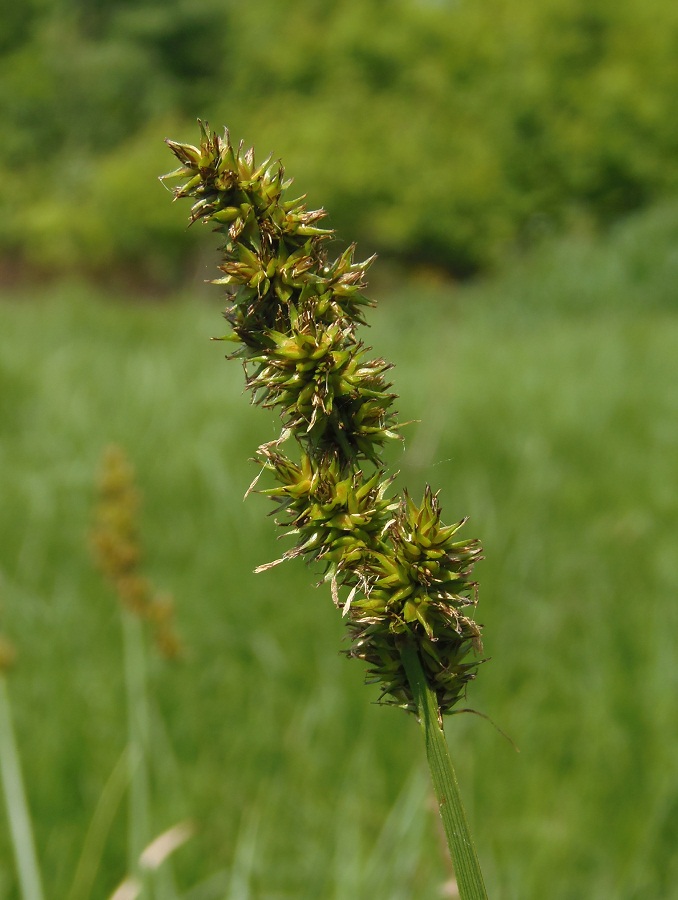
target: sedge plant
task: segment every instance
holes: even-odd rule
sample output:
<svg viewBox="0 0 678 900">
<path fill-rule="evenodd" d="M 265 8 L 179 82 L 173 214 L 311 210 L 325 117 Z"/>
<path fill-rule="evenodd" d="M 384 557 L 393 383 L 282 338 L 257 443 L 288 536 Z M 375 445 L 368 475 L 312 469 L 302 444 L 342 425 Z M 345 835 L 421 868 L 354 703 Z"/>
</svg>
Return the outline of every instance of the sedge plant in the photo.
<svg viewBox="0 0 678 900">
<path fill-rule="evenodd" d="M 162 876 L 157 867 L 144 864 L 145 854 L 152 837 L 149 758 L 150 750 L 150 718 L 145 639 L 145 625 L 149 625 L 156 646 L 166 659 L 176 659 L 181 653 L 181 643 L 174 627 L 173 602 L 169 596 L 158 594 L 142 570 L 143 550 L 139 534 L 139 517 L 140 495 L 135 483 L 134 471 L 123 449 L 112 445 L 104 453 L 98 487 L 98 501 L 91 541 L 97 564 L 119 598 L 121 609 L 126 702 L 128 722 L 128 773 L 129 795 L 128 834 L 128 866 L 133 884 L 138 886 L 138 896 L 149 897 Z"/>
<path fill-rule="evenodd" d="M 462 899 L 486 897 L 483 879 L 466 820 L 442 724 L 444 716 L 454 712 L 481 660 L 481 627 L 473 620 L 478 590 L 471 573 L 482 552 L 479 540 L 459 538 L 462 522 L 443 525 L 438 495 L 427 485 L 420 503 L 404 492 L 398 497 L 390 493 L 395 476 L 387 474 L 381 451 L 386 443 L 400 437 L 386 361 L 372 356 L 357 334 L 367 308 L 375 304 L 364 295 L 366 270 L 372 261 L 355 262 L 353 244 L 333 260 L 327 250 L 334 231 L 320 226 L 325 210 L 308 210 L 302 197 L 290 199 L 283 164 L 270 158 L 257 166 L 253 149 L 233 145 L 227 130 L 222 137 L 201 122 L 199 147 L 166 140 L 180 165 L 161 180 L 179 180 L 173 197 L 193 200 L 189 223 L 205 222 L 223 238 L 221 276 L 212 282 L 225 287 L 228 303 L 224 314 L 231 330 L 221 339 L 234 345 L 228 357 L 241 359 L 253 403 L 279 412 L 281 436 L 256 450 L 262 472 L 272 476 L 273 485 L 258 489 L 275 503 L 277 520 L 294 542 L 279 560 L 258 567 L 257 572 L 298 556 L 318 565 L 349 631 L 348 656 L 368 663 L 366 682 L 380 685 L 380 702 L 395 705 L 417 716 L 423 728 L 427 757 Z"/>
<path fill-rule="evenodd" d="M 139 494 L 135 486 L 133 470 L 122 449 L 110 446 L 103 457 L 95 525 L 90 539 L 99 566 L 121 601 L 128 728 L 128 744 L 103 790 L 84 843 L 67 900 L 83 900 L 91 896 L 105 841 L 124 791 L 129 789 L 128 842 L 128 867 L 130 874 L 114 894 L 115 900 L 133 900 L 153 896 L 175 897 L 164 862 L 192 835 L 191 823 L 181 822 L 151 840 L 148 754 L 149 750 L 149 721 L 144 634 L 144 624 L 148 625 L 159 652 L 167 659 L 176 659 L 183 650 L 174 625 L 173 603 L 171 597 L 157 593 L 141 571 L 142 548 L 138 530 Z M 43 880 L 35 845 L 32 821 L 23 780 L 20 752 L 14 729 L 8 680 L 16 656 L 13 644 L 0 632 L 0 787 L 5 805 L 20 894 L 23 900 L 44 900 Z"/>
</svg>

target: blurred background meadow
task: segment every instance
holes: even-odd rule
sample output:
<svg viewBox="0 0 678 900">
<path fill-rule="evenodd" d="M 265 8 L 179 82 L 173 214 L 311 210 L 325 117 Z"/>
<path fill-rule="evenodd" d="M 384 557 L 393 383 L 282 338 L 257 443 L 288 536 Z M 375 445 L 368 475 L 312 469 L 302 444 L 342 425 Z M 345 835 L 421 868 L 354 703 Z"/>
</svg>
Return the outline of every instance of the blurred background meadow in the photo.
<svg viewBox="0 0 678 900">
<path fill-rule="evenodd" d="M 368 293 L 378 301 L 364 339 L 391 362 L 406 444 L 389 450 L 389 462 L 416 497 L 428 481 L 439 490 L 446 522 L 470 515 L 465 534 L 482 537 L 486 558 L 478 569 L 487 661 L 467 700 L 511 736 L 520 754 L 488 723 L 473 715 L 451 716 L 446 728 L 491 898 L 499 900 L 661 900 L 678 896 L 678 603 L 678 115 L 678 6 L 663 0 L 456 0 L 352 0 L 341 3 L 201 0 L 28 0 L 0 12 L 0 631 L 17 653 L 6 680 L 47 900 L 108 898 L 129 871 L 126 748 L 130 740 L 120 605 L 92 562 L 89 543 L 102 455 L 109 444 L 123 446 L 137 473 L 145 574 L 174 597 L 175 625 L 185 650 L 177 661 L 164 660 L 147 635 L 146 756 L 150 808 L 147 839 L 190 819 L 194 833 L 164 867 L 156 900 L 413 899 L 454 896 L 415 721 L 379 705 L 358 664 L 342 657 L 343 623 L 314 575 L 300 562 L 254 576 L 253 567 L 281 555 L 265 498 L 243 496 L 257 470 L 249 457 L 278 431 L 269 413 L 250 406 L 239 365 L 223 361 L 220 289 L 203 284 L 216 273 L 215 239 L 205 228 L 186 229 L 187 205 L 172 204 L 156 177 L 174 166 L 163 137 L 197 142 L 196 115 L 282 160 L 311 207 L 324 205 L 342 246 L 355 239 L 362 257 L 377 251 Z M 0 819 L 0 900 L 21 897 L 5 814 Z"/>
</svg>

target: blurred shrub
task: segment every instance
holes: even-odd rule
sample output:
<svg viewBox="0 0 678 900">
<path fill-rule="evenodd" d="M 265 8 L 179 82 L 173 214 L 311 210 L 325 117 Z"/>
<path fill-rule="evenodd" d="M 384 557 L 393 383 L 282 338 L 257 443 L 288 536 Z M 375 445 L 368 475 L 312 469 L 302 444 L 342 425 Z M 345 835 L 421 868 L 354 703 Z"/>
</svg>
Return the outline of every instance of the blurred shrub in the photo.
<svg viewBox="0 0 678 900">
<path fill-rule="evenodd" d="M 167 169 L 167 150 L 160 136 L 165 134 L 165 124 L 154 120 L 152 127 L 145 127 L 112 150 L 93 157 L 84 155 L 65 172 L 60 183 L 47 193 L 39 205 L 20 205 L 13 222 L 24 243 L 18 248 L 26 265 L 34 272 L 62 274 L 78 270 L 93 275 L 110 274 L 116 281 L 166 287 L 184 279 L 187 267 L 197 253 L 197 228 L 185 235 L 186 223 L 182 217 L 168 214 L 167 195 L 157 180 L 158 173 Z M 189 243 L 189 253 L 182 245 Z"/>
<path fill-rule="evenodd" d="M 160 142 L 168 131 L 193 140 L 197 114 L 282 157 L 312 204 L 322 197 L 340 234 L 357 234 L 366 250 L 432 264 L 463 276 L 494 265 L 507 250 L 583 219 L 603 226 L 678 189 L 678 120 L 672 113 L 678 73 L 678 7 L 667 0 L 455 0 L 349 0 L 341 4 L 265 0 L 236 7 L 216 0 L 98 0 L 34 0 L 3 12 L 0 88 L 3 96 L 0 171 L 4 176 L 0 249 L 27 264 L 102 271 L 121 266 L 153 280 L 174 279 L 189 265 L 196 243 L 182 240 L 183 217 L 170 217 L 156 175 L 172 165 Z"/>
</svg>

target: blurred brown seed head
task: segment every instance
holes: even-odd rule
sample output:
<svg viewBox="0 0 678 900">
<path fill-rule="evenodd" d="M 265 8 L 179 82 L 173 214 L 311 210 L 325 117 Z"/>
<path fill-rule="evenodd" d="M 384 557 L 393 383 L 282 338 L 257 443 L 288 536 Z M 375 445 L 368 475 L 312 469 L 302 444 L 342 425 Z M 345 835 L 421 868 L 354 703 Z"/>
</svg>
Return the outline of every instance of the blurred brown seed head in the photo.
<svg viewBox="0 0 678 900">
<path fill-rule="evenodd" d="M 98 484 L 98 501 L 95 512 L 95 520 L 91 535 L 91 546 L 97 566 L 114 589 L 122 606 L 128 611 L 149 623 L 153 639 L 162 655 L 174 660 L 181 655 L 181 643 L 174 626 L 173 604 L 169 595 L 158 595 L 150 581 L 139 569 L 144 555 L 139 535 L 138 519 L 141 499 L 135 483 L 134 470 L 122 449 L 112 445 L 104 452 Z"/>
<path fill-rule="evenodd" d="M 14 646 L 5 636 L 0 634 L 0 675 L 5 675 L 12 669 L 16 661 L 16 651 Z"/>
</svg>

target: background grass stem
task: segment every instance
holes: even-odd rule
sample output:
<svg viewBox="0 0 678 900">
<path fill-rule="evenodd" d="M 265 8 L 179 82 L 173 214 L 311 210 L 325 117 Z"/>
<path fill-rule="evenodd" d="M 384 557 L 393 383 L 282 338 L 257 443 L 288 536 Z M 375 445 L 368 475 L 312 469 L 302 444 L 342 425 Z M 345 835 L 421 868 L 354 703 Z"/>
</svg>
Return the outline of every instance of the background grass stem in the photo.
<svg viewBox="0 0 678 900">
<path fill-rule="evenodd" d="M 479 862 L 470 833 L 444 731 L 439 722 L 439 712 L 434 693 L 427 684 L 416 647 L 413 643 L 408 641 L 401 651 L 403 662 L 418 709 L 418 717 L 424 733 L 426 754 L 440 813 L 453 862 L 461 900 L 487 900 L 487 895 Z"/>
<path fill-rule="evenodd" d="M 10 701 L 5 677 L 0 675 L 0 772 L 21 893 L 24 900 L 43 900 L 43 892 L 41 878 L 33 836 L 30 815 L 22 778 L 19 755 L 13 728 Z"/>
<path fill-rule="evenodd" d="M 103 854 L 116 815 L 128 788 L 131 767 L 129 759 L 130 749 L 128 745 L 117 761 L 103 789 L 84 840 L 82 850 L 76 869 L 68 900 L 85 900 L 92 896 L 92 892 Z"/>
<path fill-rule="evenodd" d="M 151 838 L 148 763 L 149 733 L 149 715 L 146 685 L 146 663 L 143 624 L 139 617 L 123 609 L 122 622 L 126 694 L 128 723 L 129 804 L 128 819 L 128 872 L 140 879 L 142 884 L 141 899 L 148 896 L 147 886 L 139 862 L 142 852 Z"/>
</svg>

